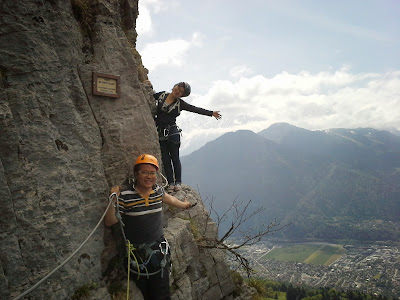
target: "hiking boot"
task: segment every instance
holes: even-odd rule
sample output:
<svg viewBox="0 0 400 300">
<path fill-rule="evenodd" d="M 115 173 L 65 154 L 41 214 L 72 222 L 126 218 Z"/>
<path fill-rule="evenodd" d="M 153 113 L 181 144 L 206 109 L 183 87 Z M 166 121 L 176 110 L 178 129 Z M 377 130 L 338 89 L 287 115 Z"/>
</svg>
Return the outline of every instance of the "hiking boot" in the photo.
<svg viewBox="0 0 400 300">
<path fill-rule="evenodd" d="M 167 193 L 169 193 L 174 192 L 175 188 L 175 186 L 176 185 L 172 184 L 170 185 L 169 185 L 167 189 Z"/>
<path fill-rule="evenodd" d="M 180 191 L 182 188 L 181 183 L 176 183 L 176 185 L 174 187 L 174 191 Z"/>
</svg>

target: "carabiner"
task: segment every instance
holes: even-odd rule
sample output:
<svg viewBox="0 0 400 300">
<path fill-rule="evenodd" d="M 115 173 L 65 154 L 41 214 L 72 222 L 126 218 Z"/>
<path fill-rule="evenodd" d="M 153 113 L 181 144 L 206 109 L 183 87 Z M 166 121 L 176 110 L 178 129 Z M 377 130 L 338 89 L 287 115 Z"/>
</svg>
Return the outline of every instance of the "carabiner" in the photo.
<svg viewBox="0 0 400 300">
<path fill-rule="evenodd" d="M 168 254 L 169 250 L 168 252 L 169 248 L 169 244 L 167 240 L 166 240 L 164 241 L 163 241 L 159 244 L 160 252 L 164 255 Z M 165 251 L 163 248 L 162 244 L 165 244 Z"/>
</svg>

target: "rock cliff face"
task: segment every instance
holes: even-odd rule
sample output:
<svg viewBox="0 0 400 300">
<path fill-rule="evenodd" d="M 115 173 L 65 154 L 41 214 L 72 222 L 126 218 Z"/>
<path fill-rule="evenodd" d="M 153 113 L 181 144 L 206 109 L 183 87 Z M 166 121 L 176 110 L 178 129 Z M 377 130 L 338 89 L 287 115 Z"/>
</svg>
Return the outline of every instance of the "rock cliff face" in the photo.
<svg viewBox="0 0 400 300">
<path fill-rule="evenodd" d="M 24 1 L 5 0 L 0 3 L 0 197 L 2 207 L 0 211 L 0 299 L 14 298 L 37 282 L 63 261 L 82 243 L 100 219 L 107 205 L 109 187 L 121 182 L 130 172 L 134 158 L 141 153 L 151 153 L 160 158 L 156 131 L 152 120 L 150 94 L 141 83 L 147 76 L 135 48 L 136 37 L 135 24 L 138 13 L 138 2 L 131 0 L 46 0 L 28 0 Z M 174 271 L 172 275 L 173 299 L 232 299 L 233 284 L 221 252 L 200 250 L 196 245 L 191 226 L 205 220 L 206 211 L 200 205 L 186 212 L 168 212 L 166 234 L 173 246 Z M 29 299 L 69 299 L 89 286 L 99 286 L 88 296 L 94 299 L 111 299 L 102 275 L 115 251 L 110 233 L 101 225 L 82 250 L 58 271 L 29 295 Z M 92 72 L 120 76 L 120 98 L 92 95 Z M 132 299 L 139 299 L 138 291 L 132 290 Z M 187 186 L 181 193 L 194 193 Z M 215 228 L 206 234 L 216 235 Z M 192 201 L 198 201 L 192 194 Z"/>
</svg>

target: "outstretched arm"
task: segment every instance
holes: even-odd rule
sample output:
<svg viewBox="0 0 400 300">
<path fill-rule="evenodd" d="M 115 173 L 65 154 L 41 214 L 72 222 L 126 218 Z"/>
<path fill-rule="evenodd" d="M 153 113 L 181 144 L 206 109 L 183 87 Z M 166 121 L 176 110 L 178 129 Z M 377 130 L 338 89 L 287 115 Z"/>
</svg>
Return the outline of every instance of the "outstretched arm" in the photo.
<svg viewBox="0 0 400 300">
<path fill-rule="evenodd" d="M 169 205 L 171 205 L 175 207 L 181 208 L 185 208 L 185 209 L 190 207 L 191 205 L 192 204 L 185 199 L 183 200 L 185 201 L 181 201 L 175 197 L 166 193 L 165 194 L 163 200 L 163 202 Z"/>
<path fill-rule="evenodd" d="M 217 119 L 219 119 L 223 116 L 218 112 L 220 111 L 212 111 L 208 110 L 189 104 L 183 100 L 181 98 L 180 102 L 180 106 L 181 110 L 185 110 L 191 112 L 197 113 L 202 115 L 213 116 Z"/>
</svg>

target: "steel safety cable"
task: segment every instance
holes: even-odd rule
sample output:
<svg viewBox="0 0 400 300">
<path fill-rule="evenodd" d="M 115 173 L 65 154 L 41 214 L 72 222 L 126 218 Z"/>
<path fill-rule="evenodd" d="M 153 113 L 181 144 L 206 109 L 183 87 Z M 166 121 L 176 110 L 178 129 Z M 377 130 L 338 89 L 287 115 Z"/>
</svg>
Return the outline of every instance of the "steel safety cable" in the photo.
<svg viewBox="0 0 400 300">
<path fill-rule="evenodd" d="M 100 225 L 104 218 L 112 202 L 113 198 L 116 194 L 114 193 L 110 195 L 108 205 L 104 213 L 99 221 L 95 227 L 92 231 L 80 246 L 66 259 L 58 266 L 33 286 L 18 296 L 13 299 L 14 300 L 18 300 L 25 296 L 34 290 L 39 286 L 52 275 L 69 261 L 72 257 L 76 255 L 79 251 L 86 243 L 91 237 Z"/>
</svg>

